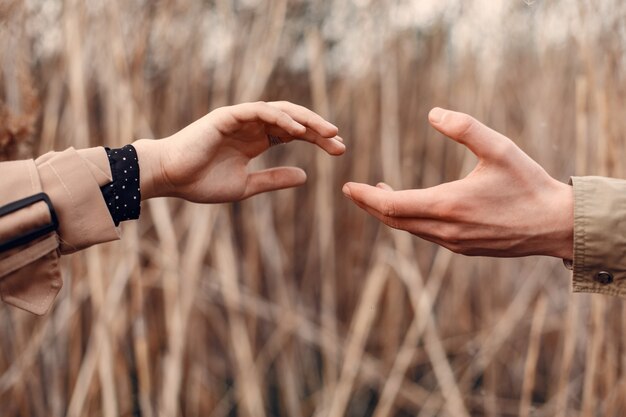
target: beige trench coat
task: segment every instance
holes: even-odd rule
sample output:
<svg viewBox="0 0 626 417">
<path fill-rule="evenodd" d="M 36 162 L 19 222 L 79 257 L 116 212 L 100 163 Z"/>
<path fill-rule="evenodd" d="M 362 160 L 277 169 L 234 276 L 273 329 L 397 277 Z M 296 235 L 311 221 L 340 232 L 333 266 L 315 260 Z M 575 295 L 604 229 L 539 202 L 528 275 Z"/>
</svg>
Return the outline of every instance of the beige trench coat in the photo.
<svg viewBox="0 0 626 417">
<path fill-rule="evenodd" d="M 58 228 L 26 243 L 0 252 L 0 296 L 3 301 L 36 314 L 43 314 L 48 311 L 62 285 L 58 259 L 61 254 L 68 254 L 98 243 L 119 239 L 119 230 L 115 227 L 99 187 L 111 182 L 111 172 L 104 148 L 98 147 L 76 151 L 73 147 L 61 152 L 51 152 L 35 160 L 15 161 L 0 163 L 0 246 L 39 227 L 54 223 L 53 211 L 58 223 Z M 573 292 L 592 292 L 626 297 L 626 181 L 600 177 L 572 177 L 575 198 L 574 259 L 565 263 L 573 269 Z M 43 192 L 48 196 L 54 211 L 42 199 L 11 212 L 7 208 L 15 208 L 15 203 Z"/>
</svg>

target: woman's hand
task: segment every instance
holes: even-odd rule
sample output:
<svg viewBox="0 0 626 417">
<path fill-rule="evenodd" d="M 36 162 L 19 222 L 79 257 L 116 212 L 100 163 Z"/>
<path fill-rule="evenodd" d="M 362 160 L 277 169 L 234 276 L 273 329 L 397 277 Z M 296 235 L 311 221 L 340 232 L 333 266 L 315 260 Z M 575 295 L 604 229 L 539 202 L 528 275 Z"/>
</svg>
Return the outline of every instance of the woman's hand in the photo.
<svg viewBox="0 0 626 417">
<path fill-rule="evenodd" d="M 465 114 L 435 108 L 429 113 L 430 124 L 443 134 L 468 147 L 480 159 L 475 169 L 464 179 L 421 190 L 394 191 L 385 184 L 380 184 L 376 187 L 357 183 L 347 183 L 343 189 L 345 195 L 366 211 L 391 227 L 404 230 L 448 248 L 452 251 L 468 255 L 511 257 L 531 255 L 547 255 L 571 259 L 573 250 L 573 192 L 571 187 L 550 177 L 543 168 L 530 158 L 509 139 Z"/>
<path fill-rule="evenodd" d="M 302 185 L 306 180 L 305 171 L 294 167 L 279 167 L 251 173 L 247 170 L 248 161 L 270 148 L 269 134 L 286 143 L 298 139 L 313 143 L 332 155 L 341 155 L 346 151 L 336 127 L 308 109 L 288 102 L 257 102 L 218 108 L 170 137 L 160 140 L 139 140 L 133 144 L 137 150 L 139 162 L 142 199 L 160 196 L 173 196 L 200 203 L 217 203 L 241 200 L 259 193 Z"/>
</svg>

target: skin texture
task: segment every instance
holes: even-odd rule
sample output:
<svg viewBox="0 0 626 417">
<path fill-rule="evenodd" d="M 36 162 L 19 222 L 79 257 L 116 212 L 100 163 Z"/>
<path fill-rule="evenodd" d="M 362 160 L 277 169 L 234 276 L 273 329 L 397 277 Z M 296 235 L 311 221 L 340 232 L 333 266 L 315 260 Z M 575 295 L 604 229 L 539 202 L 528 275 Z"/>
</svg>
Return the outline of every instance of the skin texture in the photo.
<svg viewBox="0 0 626 417">
<path fill-rule="evenodd" d="M 467 147 L 478 157 L 479 162 L 470 174 L 463 179 L 424 189 L 395 191 L 382 182 L 375 187 L 365 184 L 351 182 L 344 185 L 343 193 L 361 208 L 391 227 L 409 232 L 461 254 L 500 257 L 515 257 L 531 255 L 545 255 L 571 259 L 573 250 L 573 192 L 570 186 L 554 179 L 509 139 L 466 114 L 435 108 L 428 114 L 431 125 L 441 133 Z"/>
<path fill-rule="evenodd" d="M 138 140 L 133 144 L 137 150 L 141 173 L 140 178 L 142 199 L 166 196 L 173 196 L 200 203 L 221 203 L 241 200 L 259 193 L 303 185 L 306 181 L 305 171 L 295 167 L 279 167 L 256 172 L 249 172 L 247 166 L 250 160 L 261 154 L 269 148 L 268 134 L 278 137 L 286 143 L 296 140 L 304 140 L 316 145 L 332 155 L 342 155 L 345 151 L 345 147 L 336 127 L 308 109 L 288 102 L 256 102 L 218 108 L 171 136 L 161 140 Z"/>
</svg>

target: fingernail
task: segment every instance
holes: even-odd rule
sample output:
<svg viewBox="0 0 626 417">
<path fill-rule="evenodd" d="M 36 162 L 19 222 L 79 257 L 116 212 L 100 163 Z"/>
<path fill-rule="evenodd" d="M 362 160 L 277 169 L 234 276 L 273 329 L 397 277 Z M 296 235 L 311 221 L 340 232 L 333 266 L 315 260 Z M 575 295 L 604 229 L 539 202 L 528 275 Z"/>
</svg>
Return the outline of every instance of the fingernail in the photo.
<svg viewBox="0 0 626 417">
<path fill-rule="evenodd" d="M 438 107 L 435 107 L 430 111 L 429 116 L 430 121 L 436 123 L 440 123 L 446 113 L 446 111 L 445 110 Z"/>
<path fill-rule="evenodd" d="M 351 195 L 349 186 L 346 184 L 345 184 L 342 189 L 342 191 L 347 197 L 351 199 Z"/>
</svg>

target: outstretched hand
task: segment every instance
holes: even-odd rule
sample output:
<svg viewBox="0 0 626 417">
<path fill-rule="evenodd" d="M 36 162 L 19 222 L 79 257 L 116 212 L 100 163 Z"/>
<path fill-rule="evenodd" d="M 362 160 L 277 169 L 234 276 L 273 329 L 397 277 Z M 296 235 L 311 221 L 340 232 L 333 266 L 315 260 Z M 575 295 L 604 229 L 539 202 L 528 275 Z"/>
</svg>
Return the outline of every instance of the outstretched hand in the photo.
<svg viewBox="0 0 626 417">
<path fill-rule="evenodd" d="M 571 187 L 550 177 L 544 169 L 527 155 L 509 139 L 466 114 L 435 108 L 428 115 L 432 126 L 445 135 L 469 148 L 478 157 L 479 162 L 471 173 L 463 179 L 425 189 L 395 191 L 385 184 L 380 184 L 376 187 L 358 183 L 346 183 L 343 189 L 345 195 L 370 214 L 391 227 L 404 230 L 445 247 L 455 252 L 470 255 L 509 257 L 532 255 L 548 255 L 571 260 L 573 249 L 573 192 Z"/>
<path fill-rule="evenodd" d="M 315 144 L 331 155 L 342 155 L 345 151 L 345 147 L 336 127 L 315 113 L 301 106 L 288 102 L 256 102 L 218 108 L 170 137 L 160 140 L 139 140 L 134 143 L 140 161 L 142 199 L 160 196 L 173 196 L 200 203 L 217 203 L 241 200 L 259 193 L 302 185 L 306 180 L 305 171 L 295 167 L 280 167 L 250 173 L 247 168 L 249 161 L 270 148 L 270 135 L 284 143 L 294 140 L 303 140 Z"/>
</svg>

